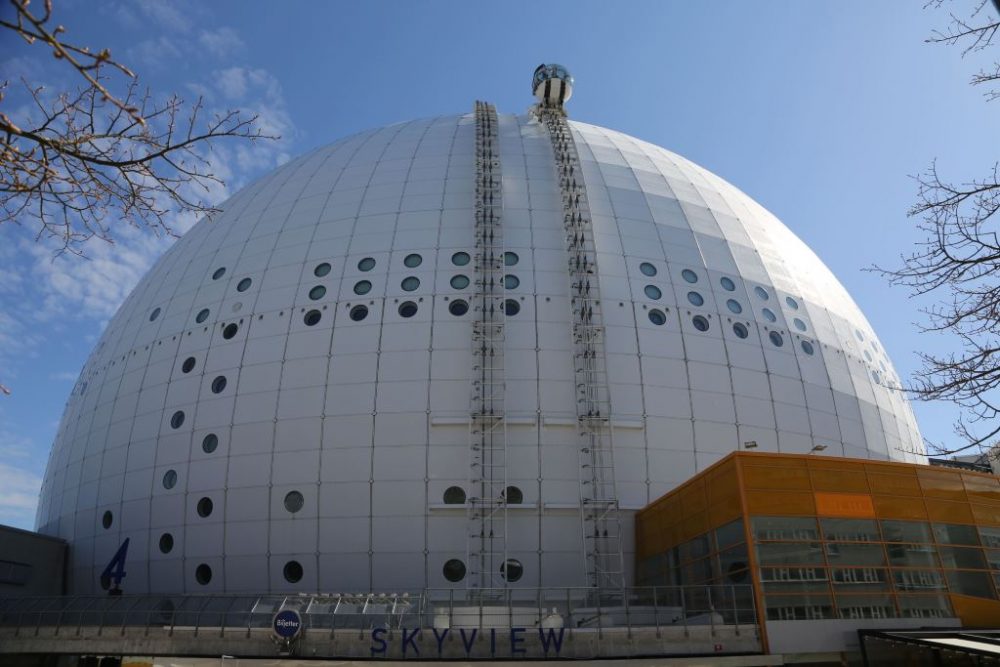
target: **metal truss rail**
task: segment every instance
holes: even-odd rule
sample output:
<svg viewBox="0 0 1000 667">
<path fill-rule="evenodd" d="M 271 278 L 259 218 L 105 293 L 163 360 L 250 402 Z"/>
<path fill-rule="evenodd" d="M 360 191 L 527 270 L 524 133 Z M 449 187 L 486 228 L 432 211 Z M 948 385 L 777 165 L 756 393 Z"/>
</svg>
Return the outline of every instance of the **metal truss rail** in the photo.
<svg viewBox="0 0 1000 667">
<path fill-rule="evenodd" d="M 635 588 L 595 597 L 591 588 L 430 589 L 409 593 L 359 593 L 280 595 L 106 595 L 0 599 L 0 654 L 126 655 L 274 657 L 280 650 L 273 640 L 271 626 L 276 612 L 295 609 L 302 620 L 302 635 L 290 653 L 315 658 L 371 659 L 375 657 L 473 660 L 486 659 L 603 658 L 714 653 L 748 654 L 761 652 L 760 634 L 750 585 L 703 585 Z"/>
<path fill-rule="evenodd" d="M 577 149 L 563 109 L 543 106 L 536 111 L 550 133 L 564 209 L 564 229 L 567 244 L 573 326 L 574 359 L 578 411 L 580 512 L 586 573 L 590 584 L 602 592 L 624 589 L 625 584 L 624 561 L 621 537 L 622 529 L 615 479 L 613 433 L 604 339 L 604 331 L 592 220 Z"/>
<path fill-rule="evenodd" d="M 502 185 L 498 135 L 498 121 L 495 106 L 477 100 L 475 107 L 476 190 L 473 318 L 472 331 L 473 365 L 470 416 L 470 495 L 466 500 L 468 508 L 467 572 L 466 581 L 469 588 L 483 590 L 504 588 L 507 583 L 504 575 L 507 564 L 507 444 L 505 409 L 505 374 L 504 367 L 505 321 L 504 248 L 502 221 Z"/>
</svg>

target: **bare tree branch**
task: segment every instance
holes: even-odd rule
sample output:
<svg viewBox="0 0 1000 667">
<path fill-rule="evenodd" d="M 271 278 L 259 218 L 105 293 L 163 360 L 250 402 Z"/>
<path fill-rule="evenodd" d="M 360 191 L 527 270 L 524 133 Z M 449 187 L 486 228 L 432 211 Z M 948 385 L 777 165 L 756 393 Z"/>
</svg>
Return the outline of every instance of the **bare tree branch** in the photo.
<svg viewBox="0 0 1000 667">
<path fill-rule="evenodd" d="M 984 51 L 992 46 L 1000 30 L 1000 0 L 978 0 L 972 10 L 968 18 L 963 19 L 953 13 L 949 14 L 950 20 L 948 26 L 943 31 L 934 31 L 926 42 L 939 44 L 962 45 L 962 57 L 978 52 Z M 989 69 L 980 70 L 971 80 L 971 85 L 987 87 L 985 97 L 989 100 L 1000 98 L 1000 91 L 994 86 L 1000 79 L 1000 61 L 995 61 Z M 924 7 L 941 8 L 946 0 L 930 0 Z"/>
<path fill-rule="evenodd" d="M 84 242 L 95 237 L 113 243 L 115 227 L 123 223 L 170 235 L 169 214 L 184 213 L 209 214 L 217 210 L 210 202 L 210 193 L 222 183 L 212 170 L 207 157 L 216 139 L 274 139 L 257 128 L 258 117 L 234 110 L 208 115 L 200 98 L 188 108 L 178 96 L 158 101 L 149 90 L 142 90 L 131 70 L 113 59 L 108 49 L 96 51 L 63 41 L 64 27 L 51 27 L 52 1 L 45 0 L 43 11 L 34 15 L 27 0 L 8 0 L 16 13 L 12 21 L 0 20 L 0 27 L 14 32 L 29 45 L 46 44 L 55 58 L 68 63 L 82 79 L 81 88 L 52 95 L 41 87 L 21 80 L 39 120 L 16 122 L 0 108 L 0 222 L 35 226 L 37 238 L 52 237 L 60 241 L 63 251 L 82 252 Z M 9 82 L 0 83 L 0 106 L 6 100 Z"/>
<path fill-rule="evenodd" d="M 907 213 L 916 219 L 924 237 L 912 254 L 902 257 L 899 268 L 877 269 L 894 285 L 906 286 L 913 295 L 938 294 L 942 299 L 925 313 L 924 331 L 954 335 L 959 343 L 957 352 L 945 355 L 920 354 L 922 369 L 916 373 L 907 391 L 920 400 L 949 400 L 963 409 L 963 415 L 953 427 L 958 445 L 928 443 L 937 454 L 951 454 L 990 447 L 1000 439 L 1000 259 L 1000 165 L 995 163 L 985 177 L 957 183 L 941 177 L 935 161 L 925 172 L 914 177 L 917 184 L 917 200 Z M 966 20 L 951 14 L 947 29 L 935 32 L 927 42 L 963 45 L 963 56 L 992 47 L 1000 29 L 1000 5 L 997 0 L 979 0 Z M 995 64 L 992 71 L 981 71 L 972 78 L 973 85 L 991 85 L 1000 80 L 1000 64 Z M 926 6 L 940 8 L 945 0 L 934 0 Z M 989 100 L 1000 96 L 995 88 L 986 94 Z"/>
</svg>

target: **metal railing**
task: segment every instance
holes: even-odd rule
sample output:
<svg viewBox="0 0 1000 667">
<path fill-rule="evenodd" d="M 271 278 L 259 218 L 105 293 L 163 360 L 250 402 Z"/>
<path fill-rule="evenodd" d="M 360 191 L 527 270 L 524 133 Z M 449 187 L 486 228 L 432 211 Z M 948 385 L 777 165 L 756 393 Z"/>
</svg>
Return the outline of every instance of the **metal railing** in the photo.
<svg viewBox="0 0 1000 667">
<path fill-rule="evenodd" d="M 617 593 L 584 588 L 500 589 L 476 591 L 457 589 L 430 589 L 415 593 L 356 593 L 280 595 L 148 595 L 0 598 L 0 633 L 29 636 L 44 627 L 55 635 L 79 635 L 82 630 L 124 634 L 127 628 L 154 628 L 171 632 L 180 628 L 196 632 L 223 632 L 240 629 L 270 628 L 274 613 L 288 608 L 300 612 L 305 630 L 325 630 L 418 627 L 433 628 L 566 628 L 572 630 L 628 630 L 638 628 L 704 628 L 712 633 L 726 626 L 738 635 L 741 627 L 756 626 L 757 618 L 750 586 L 726 585 L 631 588 Z"/>
</svg>

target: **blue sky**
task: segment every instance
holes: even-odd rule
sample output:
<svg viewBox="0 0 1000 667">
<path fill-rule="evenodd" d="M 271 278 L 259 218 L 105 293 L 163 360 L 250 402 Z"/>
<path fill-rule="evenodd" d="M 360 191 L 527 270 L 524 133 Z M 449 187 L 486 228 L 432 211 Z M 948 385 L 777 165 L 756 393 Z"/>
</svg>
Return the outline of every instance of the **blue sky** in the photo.
<svg viewBox="0 0 1000 667">
<path fill-rule="evenodd" d="M 503 112 L 523 112 L 530 103 L 530 76 L 539 62 L 561 62 L 574 73 L 578 87 L 568 110 L 573 118 L 617 129 L 680 153 L 734 183 L 777 215 L 829 264 L 869 318 L 903 378 L 918 366 L 915 350 L 946 351 L 955 344 L 948 336 L 916 333 L 920 304 L 863 268 L 876 263 L 890 265 L 919 238 L 905 212 L 916 197 L 912 176 L 937 158 L 940 171 L 961 181 L 985 172 L 997 157 L 996 103 L 989 104 L 967 83 L 978 64 L 955 48 L 924 44 L 924 39 L 947 22 L 946 10 L 962 13 L 974 0 L 955 0 L 942 11 L 924 10 L 921 2 L 500 2 L 127 2 L 55 1 L 56 20 L 68 27 L 70 40 L 96 47 L 108 47 L 158 93 L 176 91 L 189 100 L 203 94 L 210 108 L 242 108 L 260 113 L 264 127 L 283 139 L 253 148 L 222 145 L 213 158 L 231 193 L 290 157 L 363 129 L 418 117 L 469 111 L 475 98 L 491 101 Z M 36 494 L 66 397 L 100 332 L 125 295 L 171 241 L 123 228 L 114 247 L 96 240 L 85 249 L 86 257 L 54 256 L 29 227 L 0 226 L 0 381 L 14 392 L 0 399 L 0 523 L 32 528 Z M 76 82 L 42 47 L 26 47 L 5 34 L 0 37 L 0 80 L 24 77 L 56 90 Z M 956 411 L 951 405 L 915 405 L 924 436 L 949 443 Z M 14 92 L 0 106 L 7 113 L 21 111 L 24 97 Z"/>
</svg>

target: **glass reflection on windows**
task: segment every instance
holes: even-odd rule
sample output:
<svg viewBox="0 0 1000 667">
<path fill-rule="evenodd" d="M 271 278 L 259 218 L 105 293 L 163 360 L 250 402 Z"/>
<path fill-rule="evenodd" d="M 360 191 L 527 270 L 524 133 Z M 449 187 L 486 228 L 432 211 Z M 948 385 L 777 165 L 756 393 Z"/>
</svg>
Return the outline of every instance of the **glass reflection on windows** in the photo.
<svg viewBox="0 0 1000 667">
<path fill-rule="evenodd" d="M 794 540 L 803 541 L 818 540 L 819 536 L 814 518 L 782 517 L 753 517 L 751 521 L 755 539 L 764 541 L 771 540 L 782 540 L 789 541 Z"/>
<path fill-rule="evenodd" d="M 938 560 L 933 545 L 909 544 L 886 544 L 886 551 L 890 564 L 895 566 L 914 567 L 930 566 L 938 567 Z"/>
<path fill-rule="evenodd" d="M 831 566 L 838 565 L 885 565 L 885 555 L 881 544 L 868 544 L 845 542 L 827 542 L 825 548 L 828 562 Z"/>
<path fill-rule="evenodd" d="M 858 541 L 867 542 L 880 540 L 878 529 L 875 520 L 859 519 L 841 519 L 821 518 L 820 523 L 824 539 L 832 541 Z"/>
<path fill-rule="evenodd" d="M 763 565 L 824 565 L 823 553 L 819 543 L 783 543 L 776 542 L 758 544 L 756 548 L 759 562 Z"/>
<path fill-rule="evenodd" d="M 924 591 L 945 590 L 944 580 L 940 572 L 932 570 L 916 570 L 909 569 L 905 570 L 893 570 L 893 581 L 894 585 L 897 590 L 912 592 Z"/>
<path fill-rule="evenodd" d="M 881 525 L 884 540 L 888 542 L 932 542 L 930 530 L 928 524 L 923 522 L 888 520 L 881 520 Z"/>
<path fill-rule="evenodd" d="M 933 524 L 933 531 L 936 541 L 941 544 L 972 545 L 979 546 L 979 541 L 977 531 L 975 526 L 950 524 Z"/>
</svg>

